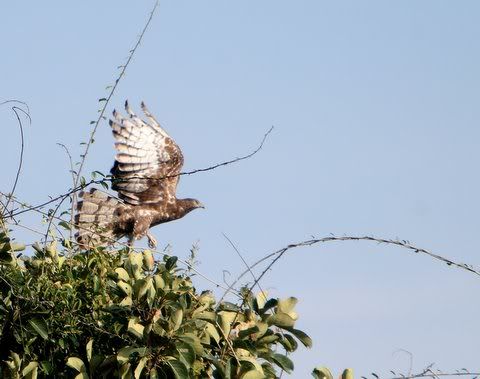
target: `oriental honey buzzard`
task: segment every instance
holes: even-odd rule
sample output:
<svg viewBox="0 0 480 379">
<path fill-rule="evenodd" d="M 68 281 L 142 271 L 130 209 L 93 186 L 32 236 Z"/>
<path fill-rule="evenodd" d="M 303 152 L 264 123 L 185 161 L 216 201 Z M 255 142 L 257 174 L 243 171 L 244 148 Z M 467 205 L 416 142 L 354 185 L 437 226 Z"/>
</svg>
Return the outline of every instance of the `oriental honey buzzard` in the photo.
<svg viewBox="0 0 480 379">
<path fill-rule="evenodd" d="M 110 124 L 115 140 L 116 155 L 114 165 L 111 170 L 112 178 L 112 189 L 118 192 L 118 197 L 110 196 L 97 188 L 80 194 L 83 199 L 77 203 L 77 213 L 75 219 L 75 225 L 77 229 L 76 238 L 80 245 L 86 248 L 110 244 L 126 235 L 130 243 L 147 235 L 150 247 L 156 248 L 156 241 L 149 229 L 156 225 L 178 219 L 197 208 L 204 208 L 197 199 L 176 199 L 176 192 L 179 176 L 184 160 L 180 148 L 155 119 L 142 102 L 141 107 L 146 117 L 146 122 L 133 113 L 127 101 L 124 106 L 128 116 L 124 117 L 114 110 Z"/>
</svg>

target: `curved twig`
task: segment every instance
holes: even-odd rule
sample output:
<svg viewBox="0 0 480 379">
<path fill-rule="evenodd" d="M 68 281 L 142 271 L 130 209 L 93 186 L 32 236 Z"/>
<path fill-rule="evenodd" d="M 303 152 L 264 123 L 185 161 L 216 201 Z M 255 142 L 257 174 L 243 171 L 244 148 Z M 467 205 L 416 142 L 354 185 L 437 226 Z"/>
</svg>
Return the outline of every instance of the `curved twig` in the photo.
<svg viewBox="0 0 480 379">
<path fill-rule="evenodd" d="M 250 266 L 248 270 L 243 271 L 230 286 L 229 288 L 233 288 L 240 280 L 244 276 L 253 268 L 265 261 L 271 258 L 274 258 L 270 264 L 265 268 L 255 281 L 250 288 L 251 291 L 263 277 L 284 254 L 291 249 L 299 247 L 310 246 L 316 244 L 337 241 L 369 241 L 402 247 L 417 253 L 421 253 L 443 262 L 450 266 L 454 266 L 480 276 L 480 271 L 475 269 L 470 265 L 454 262 L 454 261 L 439 255 L 430 252 L 425 249 L 417 247 L 404 240 L 396 240 L 372 237 L 373 236 L 344 236 L 338 237 L 334 236 L 324 237 L 325 238 L 307 240 L 305 241 L 289 245 L 265 256 Z M 222 300 L 225 297 L 226 293 L 222 296 Z"/>
<path fill-rule="evenodd" d="M 403 376 L 388 378 L 391 379 L 405 379 L 426 378 L 446 377 L 453 376 L 469 376 L 476 377 L 480 376 L 480 372 L 464 372 L 442 373 L 437 373 L 430 370 L 427 370 L 423 372 L 418 374 L 407 376 Z"/>
<path fill-rule="evenodd" d="M 20 130 L 21 144 L 19 161 L 17 170 L 16 174 L 12 188 L 10 192 L 10 196 L 14 195 L 18 182 L 20 175 L 23 163 L 24 147 L 24 136 L 23 125 L 20 117 L 18 111 L 22 112 L 28 119 L 31 126 L 31 122 L 32 122 L 28 105 L 25 102 L 17 100 L 8 100 L 1 103 L 0 102 L 0 106 L 9 103 L 17 103 L 21 104 L 25 106 L 27 110 L 25 110 L 15 105 L 11 107 L 12 110 L 15 114 L 18 124 Z M 8 212 L 8 207 L 11 197 L 7 196 L 6 204 L 3 205 L 5 212 Z"/>
</svg>

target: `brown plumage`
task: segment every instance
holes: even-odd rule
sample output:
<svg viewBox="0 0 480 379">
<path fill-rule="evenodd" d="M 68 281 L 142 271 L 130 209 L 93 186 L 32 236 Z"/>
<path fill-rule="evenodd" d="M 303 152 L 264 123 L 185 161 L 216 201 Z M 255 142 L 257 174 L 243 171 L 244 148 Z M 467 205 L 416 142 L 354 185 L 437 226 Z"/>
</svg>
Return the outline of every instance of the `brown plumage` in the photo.
<svg viewBox="0 0 480 379">
<path fill-rule="evenodd" d="M 125 106 L 128 117 L 124 117 L 117 112 L 113 112 L 114 119 L 110 120 L 117 153 L 111 173 L 113 177 L 112 189 L 118 192 L 118 198 L 114 198 L 97 189 L 91 189 L 89 193 L 81 193 L 82 200 L 77 203 L 76 226 L 78 230 L 76 237 L 78 242 L 86 248 L 112 243 L 123 236 L 128 236 L 130 243 L 147 235 L 151 247 L 156 247 L 156 241 L 149 231 L 150 227 L 180 218 L 196 208 L 204 208 L 197 199 L 176 199 L 176 192 L 180 171 L 183 165 L 183 156 L 179 147 L 154 118 L 142 102 L 141 106 L 148 122 L 141 119 L 134 114 L 126 101 Z"/>
</svg>

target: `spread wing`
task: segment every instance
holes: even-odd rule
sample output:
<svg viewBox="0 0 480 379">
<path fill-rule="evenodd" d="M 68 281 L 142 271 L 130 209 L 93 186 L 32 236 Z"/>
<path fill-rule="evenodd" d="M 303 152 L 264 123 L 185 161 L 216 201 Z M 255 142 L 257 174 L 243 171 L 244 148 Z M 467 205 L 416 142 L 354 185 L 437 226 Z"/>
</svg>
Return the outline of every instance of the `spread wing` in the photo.
<svg viewBox="0 0 480 379">
<path fill-rule="evenodd" d="M 117 151 L 114 165 L 111 172 L 114 177 L 113 189 L 119 192 L 119 197 L 126 202 L 133 205 L 167 202 L 175 194 L 180 172 L 184 161 L 182 152 L 175 142 L 161 127 L 142 102 L 141 107 L 148 121 L 144 121 L 134 114 L 126 101 L 125 106 L 128 116 L 124 117 L 115 111 L 113 113 L 114 119 L 110 121 L 115 141 L 115 147 Z"/>
</svg>

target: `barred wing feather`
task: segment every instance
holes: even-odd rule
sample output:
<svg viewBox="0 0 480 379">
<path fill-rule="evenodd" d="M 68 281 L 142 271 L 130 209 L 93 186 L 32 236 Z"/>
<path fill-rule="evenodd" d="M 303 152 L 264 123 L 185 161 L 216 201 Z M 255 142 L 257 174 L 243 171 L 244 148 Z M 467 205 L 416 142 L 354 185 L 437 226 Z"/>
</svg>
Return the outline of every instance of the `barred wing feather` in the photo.
<svg viewBox="0 0 480 379">
<path fill-rule="evenodd" d="M 114 183 L 112 188 L 118 192 L 120 197 L 126 202 L 133 205 L 146 204 L 153 204 L 166 201 L 175 196 L 180 171 L 183 165 L 183 156 L 179 147 L 154 118 L 142 102 L 142 109 L 148 121 L 146 122 L 135 115 L 126 101 L 125 108 L 128 116 L 124 117 L 116 111 L 113 112 L 114 119 L 110 123 L 115 140 L 115 147 L 117 151 L 114 165 L 111 172 L 114 177 Z"/>
</svg>

